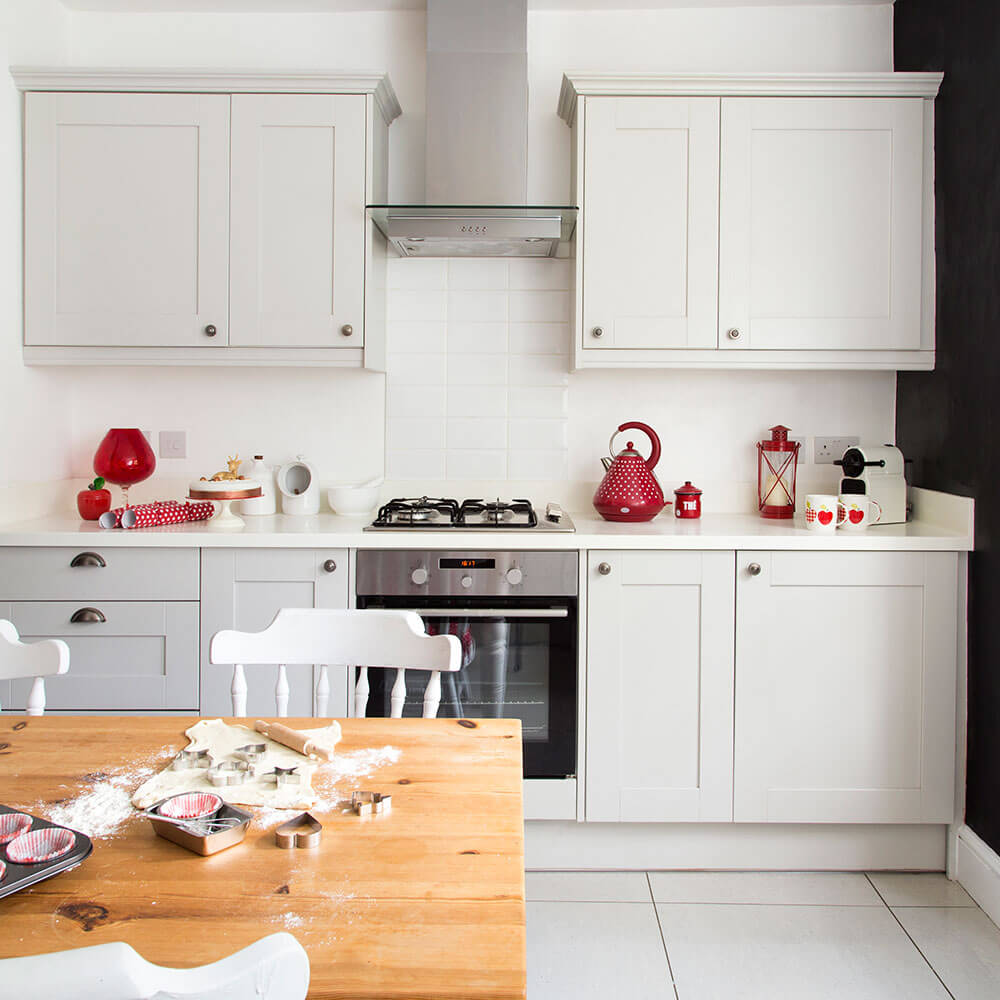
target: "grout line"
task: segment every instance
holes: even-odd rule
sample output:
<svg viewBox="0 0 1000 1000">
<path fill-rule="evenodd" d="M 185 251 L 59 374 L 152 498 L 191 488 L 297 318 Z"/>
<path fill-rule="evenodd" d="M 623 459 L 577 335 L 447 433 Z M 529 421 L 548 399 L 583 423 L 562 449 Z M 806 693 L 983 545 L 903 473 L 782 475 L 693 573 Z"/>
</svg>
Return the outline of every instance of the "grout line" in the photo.
<svg viewBox="0 0 1000 1000">
<path fill-rule="evenodd" d="M 951 999 L 955 1000 L 955 996 L 906 928 L 899 919 L 893 909 L 886 901 L 884 897 L 866 872 L 865 877 L 900 928 L 923 959 L 931 971 L 940 983 L 942 987 Z"/>
<path fill-rule="evenodd" d="M 675 1000 L 679 1000 L 679 994 L 675 978 L 673 973 L 672 966 L 657 906 L 655 901 L 648 870 L 645 875 L 661 940 L 664 952 L 668 965 L 668 969 L 674 993 Z"/>
</svg>

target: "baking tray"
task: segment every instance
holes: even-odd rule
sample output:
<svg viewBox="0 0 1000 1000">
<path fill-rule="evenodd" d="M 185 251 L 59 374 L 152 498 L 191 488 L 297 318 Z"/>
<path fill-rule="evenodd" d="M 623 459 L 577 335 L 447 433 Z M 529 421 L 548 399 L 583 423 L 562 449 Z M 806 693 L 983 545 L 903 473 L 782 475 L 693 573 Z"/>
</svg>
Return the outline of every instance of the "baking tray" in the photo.
<svg viewBox="0 0 1000 1000">
<path fill-rule="evenodd" d="M 160 820 L 154 815 L 147 815 L 157 835 L 203 856 L 208 856 L 240 843 L 245 837 L 253 814 L 224 802 L 216 815 L 217 818 L 234 817 L 240 821 L 237 825 L 227 830 L 205 835 L 196 833 L 177 825 Z M 163 801 L 152 806 L 150 811 L 157 810 Z"/>
<path fill-rule="evenodd" d="M 76 867 L 80 864 L 92 853 L 94 845 L 90 838 L 76 830 L 72 830 L 76 838 L 74 846 L 68 853 L 51 861 L 34 864 L 17 864 L 10 861 L 7 854 L 7 845 L 0 846 L 0 856 L 6 865 L 6 870 L 0 882 L 0 898 L 6 897 L 38 883 L 53 876 Z M 31 830 L 55 827 L 63 829 L 72 829 L 54 823 L 21 810 L 0 804 L 0 814 L 13 813 L 23 813 L 32 817 Z"/>
</svg>

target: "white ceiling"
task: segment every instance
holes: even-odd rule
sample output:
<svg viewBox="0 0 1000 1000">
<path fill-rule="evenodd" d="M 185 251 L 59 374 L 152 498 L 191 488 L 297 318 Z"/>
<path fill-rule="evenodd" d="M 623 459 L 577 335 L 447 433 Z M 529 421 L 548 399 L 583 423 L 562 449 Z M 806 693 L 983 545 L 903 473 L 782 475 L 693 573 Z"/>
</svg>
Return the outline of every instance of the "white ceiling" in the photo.
<svg viewBox="0 0 1000 1000">
<path fill-rule="evenodd" d="M 65 7 L 83 11 L 146 12 L 223 12 L 232 13 L 251 12 L 300 13 L 362 11 L 421 10 L 426 9 L 426 0 L 60 0 Z M 528 0 L 529 10 L 605 10 L 658 9 L 679 7 L 770 6 L 768 5 L 811 6 L 856 4 L 861 5 L 884 5 L 895 0 Z"/>
</svg>

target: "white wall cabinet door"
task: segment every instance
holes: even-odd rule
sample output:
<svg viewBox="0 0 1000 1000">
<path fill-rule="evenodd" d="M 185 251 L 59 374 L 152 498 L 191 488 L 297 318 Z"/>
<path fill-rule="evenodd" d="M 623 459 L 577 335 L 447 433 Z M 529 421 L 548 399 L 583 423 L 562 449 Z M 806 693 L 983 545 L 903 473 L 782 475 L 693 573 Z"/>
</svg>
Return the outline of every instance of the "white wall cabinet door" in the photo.
<svg viewBox="0 0 1000 1000">
<path fill-rule="evenodd" d="M 583 292 L 583 348 L 715 348 L 717 341 L 717 259 L 719 151 L 719 98 L 607 97 L 587 99 L 584 147 Z"/>
<path fill-rule="evenodd" d="M 955 749 L 957 594 L 957 557 L 955 553 L 739 552 L 737 560 L 737 601 L 734 819 L 739 822 L 946 823 L 952 822 Z"/>
<path fill-rule="evenodd" d="M 918 350 L 921 346 L 924 100 L 918 98 L 726 98 L 722 100 L 719 302 L 719 345 L 726 350 Z"/>
<path fill-rule="evenodd" d="M 214 665 L 209 662 L 209 646 L 212 636 L 221 629 L 234 628 L 247 631 L 260 631 L 268 626 L 280 608 L 323 608 L 342 609 L 348 606 L 348 550 L 276 549 L 208 549 L 202 550 L 201 714 L 231 716 L 232 665 Z M 273 717 L 278 666 L 246 666 L 248 690 L 247 717 Z M 289 716 L 313 716 L 319 665 L 287 667 L 290 689 Z M 348 666 L 328 665 L 330 692 L 328 717 L 345 717 L 348 713 Z"/>
<path fill-rule="evenodd" d="M 228 341 L 229 96 L 196 94 L 30 93 L 26 95 L 25 142 L 25 341 L 26 345 L 134 347 L 221 347 Z"/>
<path fill-rule="evenodd" d="M 732 819 L 734 565 L 733 552 L 592 552 L 588 554 L 586 820 L 591 821 L 726 821 Z"/>
<path fill-rule="evenodd" d="M 255 95 L 232 96 L 231 345 L 243 347 L 357 348 L 363 345 L 365 258 L 366 99 L 364 95 Z"/>
</svg>

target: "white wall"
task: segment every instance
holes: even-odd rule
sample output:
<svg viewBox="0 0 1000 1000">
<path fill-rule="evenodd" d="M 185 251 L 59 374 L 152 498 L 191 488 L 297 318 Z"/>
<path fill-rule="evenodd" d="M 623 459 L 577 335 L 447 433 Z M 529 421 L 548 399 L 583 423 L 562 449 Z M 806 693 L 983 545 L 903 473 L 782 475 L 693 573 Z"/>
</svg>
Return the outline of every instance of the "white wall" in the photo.
<svg viewBox="0 0 1000 1000">
<path fill-rule="evenodd" d="M 187 429 L 190 459 L 161 462 L 163 476 L 198 474 L 220 466 L 224 452 L 262 450 L 275 460 L 305 452 L 325 479 L 366 478 L 382 464 L 385 395 L 382 376 L 346 371 L 129 369 L 28 372 L 20 369 L 16 341 L 19 307 L 4 306 L 11 332 L 0 351 L 20 387 L 37 384 L 64 395 L 49 423 L 60 432 L 44 464 L 54 474 L 87 475 L 92 451 L 107 426 L 128 422 L 150 430 Z M 662 478 L 666 486 L 688 477 L 716 493 L 719 507 L 743 506 L 753 467 L 752 441 L 771 423 L 785 422 L 799 435 L 855 433 L 866 439 L 892 440 L 895 381 L 891 374 L 610 372 L 569 375 L 564 397 L 565 457 L 551 466 L 575 483 L 522 483 L 504 492 L 544 491 L 574 504 L 585 498 L 612 428 L 624 419 L 645 419 L 659 430 L 667 448 Z M 569 131 L 554 112 L 564 70 L 697 71 L 891 70 L 891 6 L 847 6 L 680 9 L 606 12 L 540 11 L 529 14 L 529 199 L 561 203 L 568 195 Z M 395 201 L 420 200 L 423 192 L 424 18 L 422 11 L 321 14 L 120 14 L 73 12 L 56 19 L 65 23 L 65 45 L 11 60 L 119 66 L 382 69 L 389 71 L 405 113 L 390 129 L 390 195 Z M 447 366 L 463 336 L 444 314 L 431 334 Z M 1 282 L 18 287 L 16 250 L 8 231 L 0 254 Z M 0 182 L 7 214 L 19 198 L 10 155 L 5 156 Z M 526 370 L 509 346 L 525 343 L 504 326 L 506 372 Z M 405 322 L 407 304 L 401 288 L 390 295 L 390 319 Z M 433 407 L 441 408 L 440 374 L 424 387 Z M 806 480 L 832 481 L 830 467 L 805 470 Z M 456 491 L 504 488 L 463 478 Z M 511 411 L 509 390 L 504 403 L 508 442 L 518 414 Z M 10 108 L 0 111 L 0 125 L 11 135 Z M 405 452 L 402 437 L 389 438 L 391 451 Z M 230 410 L 229 399 L 251 400 L 250 405 Z M 518 322 L 546 320 L 521 312 Z M 6 421 L 18 410 L 1 403 Z M 398 267 L 396 285 L 408 283 Z"/>
</svg>

